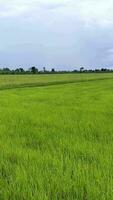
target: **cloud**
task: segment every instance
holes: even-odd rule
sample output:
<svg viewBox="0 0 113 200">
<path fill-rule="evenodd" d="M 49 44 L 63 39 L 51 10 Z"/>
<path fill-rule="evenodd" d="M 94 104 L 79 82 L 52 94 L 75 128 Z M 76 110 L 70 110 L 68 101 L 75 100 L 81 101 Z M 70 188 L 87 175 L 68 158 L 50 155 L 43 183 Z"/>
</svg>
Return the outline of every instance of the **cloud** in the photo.
<svg viewBox="0 0 113 200">
<path fill-rule="evenodd" d="M 10 3 L 9 0 L 0 0 L 0 16 L 1 18 L 12 17 L 23 17 L 24 15 L 26 16 L 31 15 L 36 16 L 36 14 L 39 15 L 38 11 L 41 10 L 52 10 L 60 8 L 65 6 L 67 1 L 66 0 L 61 2 L 59 0 L 55 1 L 49 0 L 48 2 L 44 0 L 15 0 L 17 1 L 13 0 L 10 0 Z"/>
<path fill-rule="evenodd" d="M 113 1 L 111 0 L 98 0 L 100 1 L 96 0 L 81 0 L 80 2 L 79 0 L 78 7 L 78 13 L 81 19 L 88 23 L 89 24 L 93 23 L 94 24 L 96 23 L 100 25 L 106 25 L 104 26 L 108 25 L 113 24 Z"/>
<path fill-rule="evenodd" d="M 113 56 L 112 57 L 113 41 L 113 0 L 46 0 L 0 0 L 0 22 L 1 44 L 0 49 L 2 57 L 3 62 L 13 63 L 13 56 L 10 55 L 15 55 L 15 64 L 20 63 L 20 59 L 24 64 L 24 58 L 27 58 L 28 65 L 33 64 L 33 61 L 38 64 L 64 66 L 87 66 L 95 67 L 112 64 Z M 10 59 L 5 59 L 8 57 Z"/>
<path fill-rule="evenodd" d="M 22 17 L 35 18 L 40 16 L 44 12 L 48 12 L 54 11 L 53 16 L 54 19 L 54 15 L 56 19 L 56 11 L 61 18 L 64 17 L 68 17 L 79 20 L 83 23 L 88 26 L 95 25 L 109 26 L 113 24 L 113 11 L 112 13 L 113 7 L 113 1 L 111 0 L 84 0 L 47 0 L 19 0 L 0 0 L 0 17 L 2 18 L 15 17 Z"/>
</svg>

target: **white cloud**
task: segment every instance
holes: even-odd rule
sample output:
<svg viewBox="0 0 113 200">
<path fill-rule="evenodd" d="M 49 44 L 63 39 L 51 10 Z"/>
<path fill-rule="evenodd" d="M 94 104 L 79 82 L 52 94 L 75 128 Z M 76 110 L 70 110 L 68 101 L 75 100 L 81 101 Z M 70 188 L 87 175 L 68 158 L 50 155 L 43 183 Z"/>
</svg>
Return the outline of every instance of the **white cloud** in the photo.
<svg viewBox="0 0 113 200">
<path fill-rule="evenodd" d="M 97 66 L 108 62 L 112 63 L 113 58 L 112 54 L 113 42 L 113 0 L 48 0 L 0 0 L 0 13 L 1 31 L 2 43 L 1 45 L 5 52 L 11 51 L 11 46 L 14 51 L 15 52 L 17 48 L 21 51 L 18 45 L 19 43 L 22 49 L 24 43 L 24 54 L 27 55 L 26 51 L 32 47 L 35 53 L 39 52 L 36 54 L 42 56 L 42 62 L 44 62 L 44 56 L 49 59 L 54 59 L 51 62 L 56 64 L 58 61 L 61 65 L 62 62 L 67 63 L 72 65 L 76 64 L 78 66 L 82 64 L 88 66 L 92 65 Z M 17 24 L 15 19 L 19 19 Z M 11 45 L 15 43 L 15 48 Z M 7 46 L 10 42 L 10 47 Z M 4 21 L 3 19 L 9 19 Z M 47 64 L 46 60 L 44 64 Z M 36 58 L 37 61 L 37 55 Z"/>
<path fill-rule="evenodd" d="M 46 1 L 44 0 L 31 0 L 33 1 L 29 0 L 0 0 L 0 17 L 13 17 L 17 16 L 22 17 L 22 16 L 28 14 L 26 15 L 31 15 L 35 14 L 35 16 L 39 14 L 38 11 L 42 9 L 52 10 L 53 9 L 57 9 L 61 7 L 65 6 L 66 2 L 67 2 L 66 0 L 61 2 L 60 0 L 55 1 L 51 0 Z"/>
<path fill-rule="evenodd" d="M 94 23 L 92 24 L 96 23 L 100 25 L 106 25 L 104 26 L 108 25 L 113 24 L 113 0 L 106 0 L 108 1 L 104 0 L 80 0 L 78 4 L 78 13 L 81 19 L 88 23 L 89 24 Z"/>
<path fill-rule="evenodd" d="M 7 17 L 30 17 L 35 18 L 40 16 L 44 12 L 50 13 L 52 11 L 53 18 L 59 17 L 58 18 L 58 19 L 64 17 L 69 17 L 74 20 L 75 19 L 81 20 L 84 24 L 90 26 L 88 25 L 96 24 L 104 26 L 110 26 L 113 22 L 113 0 L 63 0 L 9 0 L 0 0 L 0 17 L 4 18 Z"/>
</svg>

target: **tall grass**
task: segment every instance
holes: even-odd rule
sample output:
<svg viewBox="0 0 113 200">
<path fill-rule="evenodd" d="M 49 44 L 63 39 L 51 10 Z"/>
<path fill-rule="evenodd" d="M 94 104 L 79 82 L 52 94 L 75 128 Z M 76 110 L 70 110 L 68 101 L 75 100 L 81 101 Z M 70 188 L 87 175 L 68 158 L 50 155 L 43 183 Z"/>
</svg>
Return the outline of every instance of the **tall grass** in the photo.
<svg viewBox="0 0 113 200">
<path fill-rule="evenodd" d="M 30 88 L 21 88 L 9 90 L 1 90 L 0 93 L 0 200 L 83 200 L 113 200 L 113 79 L 107 79 L 105 80 L 100 80 L 81 82 L 74 84 L 60 85 L 48 87 Z"/>
</svg>

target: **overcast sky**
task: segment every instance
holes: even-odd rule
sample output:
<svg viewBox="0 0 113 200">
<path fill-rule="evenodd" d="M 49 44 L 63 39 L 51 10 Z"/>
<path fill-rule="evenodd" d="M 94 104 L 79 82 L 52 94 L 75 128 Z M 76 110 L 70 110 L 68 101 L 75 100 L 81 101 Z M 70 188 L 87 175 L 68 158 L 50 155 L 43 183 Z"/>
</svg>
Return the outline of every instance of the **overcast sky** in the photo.
<svg viewBox="0 0 113 200">
<path fill-rule="evenodd" d="M 57 69 L 74 69 L 79 68 L 82 66 L 89 68 L 95 68 L 108 67 L 112 68 L 113 64 L 113 0 L 0 0 L 0 67 L 18 67 L 20 66 L 28 68 L 28 67 L 36 65 L 38 67 L 48 66 L 48 68 L 54 67 Z"/>
</svg>

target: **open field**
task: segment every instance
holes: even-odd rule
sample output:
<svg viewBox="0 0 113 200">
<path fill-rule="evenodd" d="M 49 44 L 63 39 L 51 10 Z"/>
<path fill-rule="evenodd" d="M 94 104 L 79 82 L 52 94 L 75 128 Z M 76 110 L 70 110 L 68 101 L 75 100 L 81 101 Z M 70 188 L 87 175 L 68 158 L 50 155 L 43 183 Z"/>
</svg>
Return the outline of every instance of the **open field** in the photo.
<svg viewBox="0 0 113 200">
<path fill-rule="evenodd" d="M 113 74 L 67 74 L 65 75 L 50 75 L 0 76 L 0 161 L 0 200 L 113 200 Z M 37 86 L 46 86 L 44 87 L 35 87 Z M 8 88 L 14 88 L 9 90 Z"/>
<path fill-rule="evenodd" d="M 85 74 L 79 73 L 77 74 L 52 74 L 46 75 L 48 74 L 42 75 L 0 75 L 0 89 L 4 89 L 24 87 L 30 87 L 45 86 L 52 85 L 63 84 L 72 83 L 81 82 L 97 80 L 100 79 L 98 80 L 112 79 L 113 77 L 113 73 L 97 73 Z"/>
</svg>

